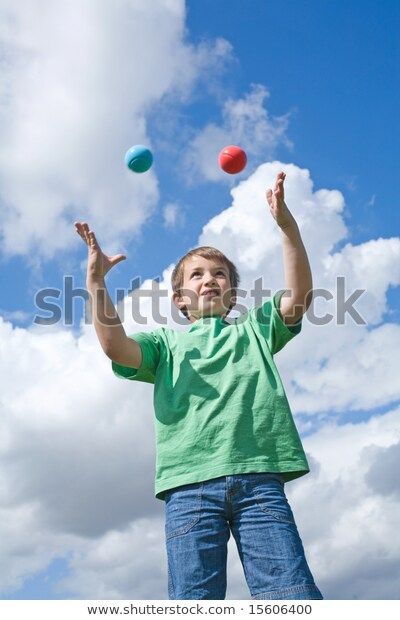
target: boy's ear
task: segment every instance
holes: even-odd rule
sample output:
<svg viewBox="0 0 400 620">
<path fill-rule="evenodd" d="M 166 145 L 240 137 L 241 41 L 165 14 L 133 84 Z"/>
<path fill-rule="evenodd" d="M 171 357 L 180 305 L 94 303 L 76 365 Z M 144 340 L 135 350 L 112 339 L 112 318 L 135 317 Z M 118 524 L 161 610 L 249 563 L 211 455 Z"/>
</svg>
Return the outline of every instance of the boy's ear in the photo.
<svg viewBox="0 0 400 620">
<path fill-rule="evenodd" d="M 178 292 L 174 292 L 172 296 L 172 300 L 175 306 L 179 309 L 183 306 L 184 306 L 184 303 L 179 293 Z"/>
<path fill-rule="evenodd" d="M 181 296 L 178 292 L 174 292 L 172 296 L 172 300 L 174 304 L 183 315 L 186 316 L 187 309 L 186 308 L 185 302 L 183 300 Z"/>
</svg>

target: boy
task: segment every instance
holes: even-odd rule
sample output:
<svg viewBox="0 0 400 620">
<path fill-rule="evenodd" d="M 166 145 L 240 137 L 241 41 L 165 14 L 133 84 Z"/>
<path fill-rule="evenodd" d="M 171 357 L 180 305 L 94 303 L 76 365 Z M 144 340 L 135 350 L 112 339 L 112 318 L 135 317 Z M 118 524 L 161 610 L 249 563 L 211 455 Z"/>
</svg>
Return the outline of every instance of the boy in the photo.
<svg viewBox="0 0 400 620">
<path fill-rule="evenodd" d="M 231 531 L 235 539 L 252 599 L 323 599 L 307 564 L 301 539 L 284 490 L 284 483 L 310 471 L 273 356 L 301 330 L 302 316 L 309 305 L 312 286 L 311 271 L 297 224 L 285 203 L 283 186 L 285 175 L 282 171 L 277 176 L 274 192 L 268 190 L 267 199 L 271 212 L 282 232 L 286 288 L 291 290 L 290 296 L 280 294 L 229 323 L 225 318 L 235 304 L 239 277 L 234 264 L 216 248 L 202 247 L 188 252 L 177 264 L 172 274 L 173 302 L 192 324 L 187 332 L 166 328 L 126 335 L 105 288 L 104 274 L 126 256 L 107 257 L 101 251 L 94 235 L 85 224 L 76 223 L 77 230 L 89 245 L 87 285 L 92 297 L 94 324 L 103 350 L 111 360 L 114 373 L 122 378 L 154 383 L 154 397 L 157 452 L 155 496 L 165 502 L 165 529 L 168 564 L 168 599 L 225 599 L 227 544 Z"/>
</svg>

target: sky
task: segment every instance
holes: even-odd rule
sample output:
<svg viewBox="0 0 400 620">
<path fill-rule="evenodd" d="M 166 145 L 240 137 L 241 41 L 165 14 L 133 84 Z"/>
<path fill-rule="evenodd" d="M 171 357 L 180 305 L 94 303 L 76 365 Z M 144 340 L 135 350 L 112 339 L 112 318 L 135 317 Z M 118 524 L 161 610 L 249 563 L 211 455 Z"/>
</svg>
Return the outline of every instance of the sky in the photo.
<svg viewBox="0 0 400 620">
<path fill-rule="evenodd" d="M 66 280 L 77 290 L 85 288 L 87 249 L 72 225 L 76 220 L 88 222 L 106 253 L 127 255 L 105 278 L 127 333 L 157 328 L 147 299 L 140 300 L 146 327 L 132 320 L 130 291 L 157 281 L 169 295 L 172 269 L 181 256 L 197 245 L 214 245 L 237 265 L 244 290 L 259 276 L 272 291 L 284 286 L 281 238 L 264 197 L 280 169 L 286 171 L 285 200 L 299 226 L 312 269 L 314 287 L 332 292 L 333 300 L 314 304 L 317 316 L 330 311 L 334 319 L 322 326 L 304 317 L 302 332 L 277 354 L 276 361 L 311 469 L 310 474 L 285 485 L 315 580 L 326 599 L 398 599 L 400 546 L 397 534 L 400 511 L 400 485 L 395 472 L 400 454 L 400 395 L 398 351 L 400 346 L 400 220 L 398 212 L 399 4 L 391 1 L 333 1 L 153 0 L 45 2 L 0 0 L 0 344 L 0 409 L 2 421 L 0 483 L 1 599 L 167 599 L 164 505 L 154 497 L 155 452 L 151 385 L 116 379 L 86 316 L 82 294 L 73 300 L 72 314 L 67 310 Z M 229 540 L 227 600 L 250 598 L 233 539 Z M 218 152 L 228 144 L 238 144 L 247 152 L 248 164 L 242 173 L 230 176 L 218 168 Z M 151 170 L 135 175 L 124 166 L 124 152 L 134 144 L 146 144 L 155 156 Z M 338 280 L 344 279 L 346 293 L 363 290 L 355 306 L 364 321 L 337 320 Z M 57 301 L 60 319 L 47 325 L 42 319 L 50 316 L 38 299 L 47 288 Z M 163 298 L 162 308 L 172 328 L 169 298 Z"/>
</svg>

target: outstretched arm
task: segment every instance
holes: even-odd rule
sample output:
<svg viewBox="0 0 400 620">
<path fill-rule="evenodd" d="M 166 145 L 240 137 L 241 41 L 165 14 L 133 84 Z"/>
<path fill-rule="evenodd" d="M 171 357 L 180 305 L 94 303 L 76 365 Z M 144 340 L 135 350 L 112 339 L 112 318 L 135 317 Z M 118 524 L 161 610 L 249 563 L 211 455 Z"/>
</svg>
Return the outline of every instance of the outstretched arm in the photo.
<svg viewBox="0 0 400 620">
<path fill-rule="evenodd" d="M 297 223 L 288 208 L 284 200 L 284 181 L 286 176 L 284 172 L 280 172 L 277 176 L 274 191 L 268 189 L 266 194 L 271 213 L 281 230 L 282 236 L 283 259 L 285 280 L 285 288 L 290 291 L 282 296 L 280 306 L 280 312 L 285 324 L 296 324 L 307 310 L 312 300 L 312 277 L 310 265 Z"/>
<path fill-rule="evenodd" d="M 108 293 L 105 281 L 105 276 L 111 268 L 127 257 L 122 254 L 110 256 L 103 253 L 93 231 L 89 230 L 88 223 L 75 222 L 75 230 L 85 242 L 88 248 L 88 258 L 86 284 L 89 295 L 93 322 L 97 336 L 104 352 L 108 357 L 118 363 L 136 368 L 140 367 L 142 359 L 142 354 L 140 345 L 132 339 L 127 336 L 116 310 Z"/>
</svg>

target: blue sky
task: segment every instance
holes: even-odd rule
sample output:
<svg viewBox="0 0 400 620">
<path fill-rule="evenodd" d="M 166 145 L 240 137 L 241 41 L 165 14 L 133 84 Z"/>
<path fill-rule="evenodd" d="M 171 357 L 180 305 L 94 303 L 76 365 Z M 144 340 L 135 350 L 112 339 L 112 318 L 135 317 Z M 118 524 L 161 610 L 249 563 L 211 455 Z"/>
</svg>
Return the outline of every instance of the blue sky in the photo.
<svg viewBox="0 0 400 620">
<path fill-rule="evenodd" d="M 22 10 L 6 0 L 0 4 L 7 25 L 0 34 L 3 67 L 1 124 L 5 135 L 0 162 L 0 284 L 2 291 L 0 309 L 7 344 L 3 364 L 10 368 L 10 350 L 17 354 L 19 388 L 4 397 L 4 413 L 15 441 L 10 443 L 6 507 L 33 506 L 25 529 L 34 533 L 21 561 L 11 547 L 4 567 L 10 578 L 1 583 L 1 598 L 147 598 L 153 590 L 165 597 L 162 573 L 134 592 L 97 559 L 95 547 L 108 549 L 111 531 L 122 537 L 118 544 L 132 546 L 140 556 L 138 539 L 162 526 L 161 506 L 152 506 L 152 490 L 134 489 L 144 496 L 142 512 L 130 498 L 124 515 L 111 520 L 99 535 L 80 525 L 90 513 L 80 514 L 78 497 L 88 489 L 76 486 L 77 515 L 52 508 L 53 493 L 33 455 L 45 453 L 38 433 L 31 459 L 23 453 L 30 432 L 56 433 L 50 413 L 30 421 L 16 395 L 26 389 L 29 404 L 47 398 L 51 376 L 63 374 L 93 387 L 98 375 L 83 380 L 87 360 L 101 374 L 106 364 L 90 330 L 82 328 L 83 304 L 77 302 L 74 326 L 46 331 L 48 342 L 31 340 L 35 293 L 45 287 L 61 288 L 63 276 L 73 275 L 75 287 L 84 287 L 86 250 L 72 226 L 77 218 L 92 225 L 105 252 L 126 252 L 127 258 L 106 277 L 109 291 L 124 287 L 138 274 L 144 279 L 158 277 L 201 239 L 222 243 L 250 275 L 252 260 L 239 253 L 240 231 L 227 211 L 236 200 L 244 221 L 252 209 L 249 185 L 258 173 L 271 180 L 274 162 L 285 163 L 300 200 L 287 203 L 295 217 L 304 217 L 317 286 L 327 285 L 336 272 L 347 273 L 353 286 L 370 286 L 371 295 L 365 303 L 371 334 L 350 330 L 335 350 L 335 334 L 325 331 L 329 368 L 313 368 L 323 357 L 318 343 L 308 346 L 306 336 L 296 354 L 285 350 L 280 359 L 285 385 L 293 380 L 289 397 L 301 434 L 316 462 L 315 471 L 332 501 L 332 520 L 337 476 L 329 460 L 337 426 L 342 426 L 343 446 L 358 446 L 360 462 L 371 472 L 376 460 L 366 458 L 372 443 L 384 462 L 387 447 L 395 443 L 394 412 L 400 404 L 400 394 L 390 371 L 369 375 L 394 355 L 399 336 L 400 306 L 398 247 L 400 230 L 398 158 L 399 52 L 400 4 L 393 1 L 323 1 L 207 0 L 170 3 L 158 0 L 150 7 L 143 1 L 132 19 L 132 34 L 117 11 L 130 15 L 133 3 L 124 0 L 120 9 L 101 3 L 97 14 L 74 4 L 77 18 L 68 9 L 47 9 L 30 32 Z M 331 575 L 318 554 L 328 530 L 318 538 L 308 529 L 306 504 L 293 492 L 308 549 L 325 589 L 332 598 L 368 598 L 368 588 L 356 574 L 345 585 L 339 564 Z M 77 444 L 54 469 L 73 494 L 76 482 L 65 473 L 85 447 L 86 420 L 76 437 L 74 423 L 81 424 L 64 383 L 54 388 L 64 395 L 59 430 L 71 419 L 66 436 Z M 296 171 L 308 169 L 313 186 L 309 198 L 320 206 L 315 193 L 326 189 L 339 205 L 341 192 L 345 205 L 325 221 L 322 213 L 314 222 L 300 202 L 303 190 Z M 230 178 L 219 171 L 213 153 L 240 135 L 247 141 L 240 144 L 249 154 L 245 172 Z M 124 168 L 125 149 L 144 140 L 155 156 L 151 173 L 135 175 Z M 273 286 L 284 285 L 266 267 L 281 264 L 280 252 L 275 250 L 255 266 Z M 318 238 L 328 239 L 331 230 L 338 263 L 318 263 Z M 236 133 L 233 109 L 225 106 L 229 101 L 249 104 L 250 116 L 242 133 Z M 109 393 L 123 407 L 133 386 L 117 385 L 107 373 L 110 384 L 100 401 L 108 403 Z M 240 566 L 231 559 L 231 598 L 247 597 Z M 88 421 L 108 423 L 109 404 L 102 409 L 85 393 Z M 51 87 L 46 95 L 34 61 L 20 62 L 31 48 L 46 61 L 44 74 Z M 274 232 L 266 204 L 264 225 L 260 220 L 258 247 L 272 243 Z M 73 35 L 57 38 L 62 14 L 82 46 L 82 75 L 74 76 L 81 63 Z M 152 487 L 151 425 L 149 421 L 142 466 Z M 17 483 L 32 463 L 35 474 L 31 494 Z M 373 598 L 392 598 L 396 583 L 381 586 L 378 578 Z M 351 450 L 344 449 L 343 470 L 354 474 Z M 150 392 L 137 391 L 151 420 Z M 93 506 L 101 494 L 101 478 L 95 474 Z M 27 387 L 24 379 L 37 367 L 42 374 Z M 126 561 L 126 573 L 140 574 L 142 567 Z M 124 470 L 127 451 L 111 458 Z M 226 216 L 226 236 L 218 238 L 218 223 Z M 31 95 L 33 100 L 31 118 L 22 100 Z M 377 540 L 372 552 L 385 553 L 385 543 Z M 362 473 L 358 473 L 360 507 L 363 500 Z M 371 501 L 378 511 L 384 500 L 377 494 Z M 170 204 L 174 216 L 167 226 L 165 209 Z M 34 3 L 27 1 L 26 18 L 35 13 Z M 129 419 L 120 436 L 136 429 Z M 45 358 L 36 361 L 42 347 L 50 346 Z M 400 509 L 395 492 L 388 508 Z M 4 371 L 4 385 L 11 386 L 14 379 Z M 317 478 L 303 486 L 306 498 Z M 161 25 L 159 35 L 152 21 L 152 12 Z M 49 53 L 60 40 L 53 64 Z M 355 555 L 364 561 L 361 541 Z M 347 237 L 340 234 L 340 225 L 347 226 Z M 230 192 L 242 188 L 242 199 Z M 42 550 L 47 535 L 50 549 Z M 128 472 L 138 466 L 129 460 Z M 344 491 L 342 505 L 350 503 Z M 97 471 L 94 447 L 92 466 Z M 340 252 L 349 243 L 348 255 Z"/>
</svg>

